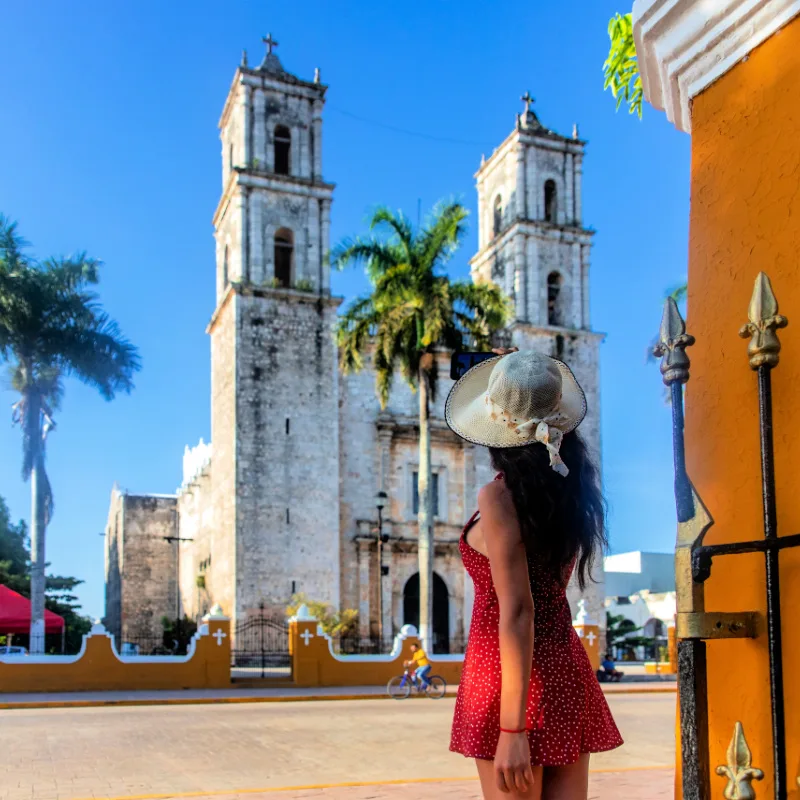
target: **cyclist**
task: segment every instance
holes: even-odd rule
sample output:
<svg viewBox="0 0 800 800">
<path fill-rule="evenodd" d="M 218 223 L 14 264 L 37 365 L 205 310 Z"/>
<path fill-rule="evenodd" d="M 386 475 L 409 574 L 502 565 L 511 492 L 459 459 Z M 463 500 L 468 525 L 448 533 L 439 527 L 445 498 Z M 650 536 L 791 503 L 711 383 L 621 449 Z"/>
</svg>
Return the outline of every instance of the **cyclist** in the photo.
<svg viewBox="0 0 800 800">
<path fill-rule="evenodd" d="M 413 667 L 415 671 L 414 673 L 416 677 L 421 682 L 422 690 L 426 689 L 428 685 L 427 676 L 430 672 L 431 668 L 430 662 L 424 650 L 417 644 L 411 644 L 412 657 L 410 661 L 403 662 L 405 667 Z"/>
</svg>

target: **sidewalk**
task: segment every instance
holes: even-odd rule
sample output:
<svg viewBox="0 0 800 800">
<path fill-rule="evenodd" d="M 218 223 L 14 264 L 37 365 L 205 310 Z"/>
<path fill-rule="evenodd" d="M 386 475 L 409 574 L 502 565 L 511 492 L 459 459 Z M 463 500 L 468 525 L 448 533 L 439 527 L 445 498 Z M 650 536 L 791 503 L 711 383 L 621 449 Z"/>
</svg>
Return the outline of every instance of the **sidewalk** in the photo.
<svg viewBox="0 0 800 800">
<path fill-rule="evenodd" d="M 227 793 L 214 792 L 209 794 L 195 793 L 172 795 L 149 795 L 148 800 L 223 800 L 326 800 L 444 800 L 450 798 L 462 800 L 482 800 L 478 779 L 436 779 L 404 782 L 394 781 L 373 784 L 353 783 L 328 786 L 311 786 L 280 789 L 244 790 Z M 588 800 L 671 800 L 674 796 L 673 781 L 674 771 L 669 768 L 633 768 L 620 771 L 600 771 L 591 773 Z M 105 800 L 140 800 L 140 798 L 108 798 Z"/>
<path fill-rule="evenodd" d="M 194 705 L 228 703 L 301 702 L 328 700 L 362 700 L 388 699 L 384 686 L 354 686 L 350 687 L 318 687 L 308 688 L 286 687 L 262 688 L 236 688 L 212 690 L 123 691 L 96 692 L 0 694 L 0 709 L 101 707 L 107 706 L 172 705 Z M 657 681 L 631 681 L 613 684 L 601 684 L 603 691 L 607 694 L 672 693 L 676 690 L 675 680 Z M 447 696 L 455 696 L 457 686 L 448 687 Z M 422 696 L 412 695 L 412 699 L 427 699 Z"/>
</svg>

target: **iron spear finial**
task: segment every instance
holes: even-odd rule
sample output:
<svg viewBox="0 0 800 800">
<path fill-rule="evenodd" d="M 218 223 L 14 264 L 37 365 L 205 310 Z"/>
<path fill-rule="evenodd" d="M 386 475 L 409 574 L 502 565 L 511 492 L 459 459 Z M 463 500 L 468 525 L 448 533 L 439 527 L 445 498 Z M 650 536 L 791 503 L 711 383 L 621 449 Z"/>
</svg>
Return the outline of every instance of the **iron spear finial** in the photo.
<svg viewBox="0 0 800 800">
<path fill-rule="evenodd" d="M 769 278 L 764 272 L 760 272 L 756 279 L 748 311 L 749 322 L 740 328 L 739 335 L 743 338 L 750 338 L 748 349 L 749 362 L 751 369 L 756 370 L 763 365 L 772 368 L 778 365 L 781 346 L 776 330 L 788 326 L 788 319 L 778 313 L 778 304 Z"/>
<path fill-rule="evenodd" d="M 728 782 L 723 795 L 727 798 L 755 798 L 755 793 L 751 785 L 753 780 L 762 780 L 764 776 L 763 771 L 752 766 L 752 755 L 745 738 L 741 721 L 736 721 L 733 736 L 726 753 L 728 764 L 716 766 L 716 773 L 727 778 Z"/>
<path fill-rule="evenodd" d="M 659 343 L 654 347 L 653 354 L 662 358 L 660 369 L 662 374 L 664 384 L 670 386 L 676 382 L 684 384 L 689 380 L 690 359 L 684 350 L 695 343 L 694 337 L 687 333 L 685 323 L 678 309 L 677 302 L 670 296 L 665 303 L 659 335 Z"/>
</svg>

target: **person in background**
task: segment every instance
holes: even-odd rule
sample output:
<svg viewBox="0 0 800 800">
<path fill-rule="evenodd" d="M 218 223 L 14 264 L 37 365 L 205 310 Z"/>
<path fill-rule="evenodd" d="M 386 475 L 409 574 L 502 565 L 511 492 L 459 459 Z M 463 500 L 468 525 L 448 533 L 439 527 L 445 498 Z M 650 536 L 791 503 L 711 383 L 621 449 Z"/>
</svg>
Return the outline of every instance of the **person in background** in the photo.
<svg viewBox="0 0 800 800">
<path fill-rule="evenodd" d="M 404 667 L 412 667 L 415 671 L 416 678 L 420 680 L 423 690 L 428 686 L 427 677 L 431 669 L 431 664 L 424 650 L 417 644 L 411 644 L 412 656 L 411 660 L 404 663 Z"/>
<path fill-rule="evenodd" d="M 607 652 L 601 664 L 602 670 L 608 680 L 614 681 L 618 681 L 623 677 L 624 673 L 616 669 L 611 653 Z"/>
</svg>

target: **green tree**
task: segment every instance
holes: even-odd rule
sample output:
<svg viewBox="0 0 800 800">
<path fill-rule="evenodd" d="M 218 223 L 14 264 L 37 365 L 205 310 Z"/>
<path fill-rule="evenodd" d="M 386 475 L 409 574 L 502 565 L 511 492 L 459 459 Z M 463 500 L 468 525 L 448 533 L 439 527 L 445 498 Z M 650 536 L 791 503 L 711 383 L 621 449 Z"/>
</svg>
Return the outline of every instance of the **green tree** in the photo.
<svg viewBox="0 0 800 800">
<path fill-rule="evenodd" d="M 628 636 L 642 629 L 623 615 L 614 615 L 607 611 L 607 629 L 606 633 L 607 641 L 607 645 L 609 649 L 615 646 L 621 645 L 624 640 L 627 644 Z"/>
<path fill-rule="evenodd" d="M 286 610 L 287 616 L 294 616 L 302 605 L 306 605 L 310 613 L 319 623 L 325 633 L 331 636 L 343 636 L 354 630 L 358 622 L 358 611 L 353 609 L 336 610 L 327 603 L 311 600 L 303 593 L 296 593 L 292 597 Z"/>
<path fill-rule="evenodd" d="M 3 498 L 0 497 L 0 584 L 28 597 L 29 589 L 29 557 L 27 528 L 23 520 L 16 524 L 12 523 L 8 507 Z"/>
<path fill-rule="evenodd" d="M 467 211 L 458 203 L 439 204 L 423 227 L 416 231 L 404 214 L 380 207 L 372 217 L 370 228 L 375 234 L 342 241 L 331 257 L 336 268 L 363 262 L 372 287 L 372 293 L 353 302 L 339 320 L 337 337 L 341 355 L 341 368 L 345 374 L 363 368 L 365 354 L 371 354 L 376 377 L 376 389 L 382 408 L 386 406 L 396 369 L 419 396 L 418 543 L 420 586 L 420 636 L 427 649 L 432 645 L 433 503 L 431 488 L 430 404 L 436 394 L 438 376 L 436 354 L 441 349 L 461 350 L 468 346 L 480 350 L 489 349 L 492 335 L 509 319 L 509 303 L 494 284 L 451 281 L 441 269 L 458 248 L 464 234 Z"/>
<path fill-rule="evenodd" d="M 23 521 L 13 524 L 5 501 L 0 496 L 0 583 L 26 597 L 30 597 L 30 553 L 26 526 Z M 47 609 L 63 617 L 65 621 L 65 652 L 77 652 L 81 643 L 82 636 L 90 630 L 91 622 L 89 618 L 79 613 L 80 608 L 73 590 L 84 581 L 73 577 L 47 576 L 45 605 Z"/>
<path fill-rule="evenodd" d="M 630 114 L 636 113 L 640 119 L 642 115 L 643 90 L 634 40 L 632 18 L 630 13 L 623 15 L 616 13 L 609 22 L 608 29 L 610 44 L 609 54 L 603 65 L 604 75 L 604 89 L 610 89 L 616 101 L 617 111 L 624 101 L 627 105 Z"/>
<path fill-rule="evenodd" d="M 55 428 L 54 415 L 62 398 L 64 378 L 72 376 L 97 389 L 105 399 L 112 400 L 118 391 L 128 392 L 133 388 L 132 376 L 140 365 L 137 350 L 121 335 L 117 325 L 103 310 L 91 288 L 99 283 L 100 262 L 83 253 L 69 258 L 51 258 L 39 263 L 25 253 L 27 244 L 18 233 L 15 224 L 0 215 L 0 360 L 9 364 L 12 388 L 20 395 L 13 411 L 13 420 L 21 426 L 23 442 L 23 480 L 30 480 L 32 500 L 31 521 L 31 651 L 36 652 L 43 646 L 45 595 L 45 532 L 53 513 L 53 495 L 45 467 L 45 446 L 47 434 Z"/>
</svg>

